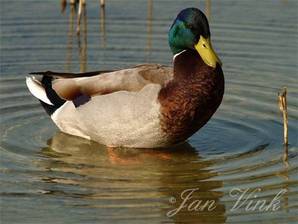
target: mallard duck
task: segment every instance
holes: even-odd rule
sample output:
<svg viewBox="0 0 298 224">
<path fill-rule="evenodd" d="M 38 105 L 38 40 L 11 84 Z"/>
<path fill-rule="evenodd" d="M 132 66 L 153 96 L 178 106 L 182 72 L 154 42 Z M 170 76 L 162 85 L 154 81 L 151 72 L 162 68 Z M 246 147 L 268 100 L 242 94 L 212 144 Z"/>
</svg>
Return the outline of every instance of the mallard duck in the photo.
<svg viewBox="0 0 298 224">
<path fill-rule="evenodd" d="M 168 40 L 173 56 L 173 68 L 157 64 L 146 64 L 116 71 L 99 71 L 75 74 L 50 72 L 37 72 L 26 78 L 26 83 L 31 93 L 38 98 L 41 104 L 61 131 L 70 134 L 98 142 L 111 147 L 153 148 L 170 146 L 184 141 L 205 125 L 218 108 L 222 100 L 224 91 L 224 78 L 220 60 L 214 51 L 211 44 L 209 25 L 206 16 L 197 8 L 188 8 L 183 10 L 178 14 L 171 27 L 168 34 Z"/>
</svg>

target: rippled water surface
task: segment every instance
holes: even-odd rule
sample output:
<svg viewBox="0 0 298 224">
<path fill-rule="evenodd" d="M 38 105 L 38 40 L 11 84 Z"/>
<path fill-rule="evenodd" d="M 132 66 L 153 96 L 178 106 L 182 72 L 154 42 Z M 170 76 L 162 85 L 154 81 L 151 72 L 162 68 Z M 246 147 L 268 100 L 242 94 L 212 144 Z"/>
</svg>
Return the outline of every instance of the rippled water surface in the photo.
<svg viewBox="0 0 298 224">
<path fill-rule="evenodd" d="M 298 1 L 290 0 L 238 1 L 186 1 L 170 0 L 151 1 L 107 0 L 106 10 L 100 10 L 98 1 L 88 1 L 81 23 L 80 37 L 76 35 L 76 18 L 74 7 L 68 6 L 62 14 L 60 1 L 14 0 L 1 0 L 1 55 L 0 104 L 1 128 L 1 223 L 261 223 L 298 223 L 298 83 L 297 79 L 298 73 Z M 178 11 L 187 6 L 200 7 L 209 16 L 214 47 L 223 61 L 226 84 L 226 91 L 222 105 L 210 122 L 183 145 L 161 150 L 113 149 L 85 140 L 60 133 L 42 109 L 36 99 L 31 96 L 25 86 L 24 78 L 31 71 L 53 70 L 73 72 L 122 68 L 145 62 L 171 64 L 172 57 L 167 44 L 167 31 Z M 246 210 L 242 208 L 233 210 L 237 198 L 229 194 L 236 188 L 254 190 L 253 201 L 266 200 L 268 205 L 278 193 L 283 192 L 278 199 L 280 208 L 275 211 Z M 282 145 L 283 127 L 277 105 L 277 93 L 282 86 L 288 86 L 289 136 L 288 158 Z M 214 201 L 216 206 L 211 210 L 192 211 L 191 206 L 183 208 L 174 215 L 169 214 L 182 204 L 181 193 L 188 189 L 196 189 L 188 205 L 195 200 L 203 202 Z"/>
</svg>

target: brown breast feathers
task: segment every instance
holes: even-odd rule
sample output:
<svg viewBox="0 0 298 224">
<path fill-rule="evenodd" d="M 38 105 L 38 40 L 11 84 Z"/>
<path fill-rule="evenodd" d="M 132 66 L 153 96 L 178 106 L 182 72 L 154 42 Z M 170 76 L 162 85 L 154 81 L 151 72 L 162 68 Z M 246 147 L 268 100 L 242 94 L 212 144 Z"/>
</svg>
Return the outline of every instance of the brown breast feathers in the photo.
<svg viewBox="0 0 298 224">
<path fill-rule="evenodd" d="M 214 69 L 206 65 L 202 60 L 200 56 L 196 51 L 190 50 L 186 50 L 175 58 L 174 63 L 174 78 L 160 90 L 158 99 L 161 105 L 161 114 L 160 118 L 161 122 L 161 127 L 168 137 L 174 144 L 185 140 L 206 124 L 221 103 L 224 91 L 224 79 L 222 70 L 219 65 Z"/>
</svg>

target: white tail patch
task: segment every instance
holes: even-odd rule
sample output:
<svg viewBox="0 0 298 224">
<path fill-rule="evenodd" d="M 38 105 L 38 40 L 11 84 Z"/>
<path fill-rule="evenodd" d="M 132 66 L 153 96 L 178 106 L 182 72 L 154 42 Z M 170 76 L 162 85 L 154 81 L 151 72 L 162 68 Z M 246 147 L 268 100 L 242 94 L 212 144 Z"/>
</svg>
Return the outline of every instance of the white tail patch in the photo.
<svg viewBox="0 0 298 224">
<path fill-rule="evenodd" d="M 29 90 L 33 96 L 34 96 L 45 103 L 50 105 L 54 105 L 53 104 L 48 98 L 46 94 L 46 92 L 42 85 L 40 81 L 38 80 L 33 76 L 29 77 L 26 77 L 26 84 Z"/>
</svg>

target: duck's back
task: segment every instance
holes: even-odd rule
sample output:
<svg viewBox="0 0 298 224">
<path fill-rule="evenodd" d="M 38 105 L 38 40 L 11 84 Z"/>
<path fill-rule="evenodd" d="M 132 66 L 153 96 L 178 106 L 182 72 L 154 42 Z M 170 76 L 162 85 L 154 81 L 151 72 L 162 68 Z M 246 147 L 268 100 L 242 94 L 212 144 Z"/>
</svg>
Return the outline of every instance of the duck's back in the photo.
<svg viewBox="0 0 298 224">
<path fill-rule="evenodd" d="M 70 73 L 44 72 L 31 73 L 35 76 L 27 77 L 26 82 L 29 89 L 32 94 L 39 99 L 42 105 L 55 123 L 62 132 L 96 141 L 109 146 L 140 147 L 159 147 L 167 145 L 167 138 L 165 138 L 160 129 L 160 104 L 158 100 L 158 95 L 162 86 L 172 78 L 172 68 L 155 64 L 138 65 L 137 67 L 111 72 L 94 72 L 74 74 Z"/>
</svg>

